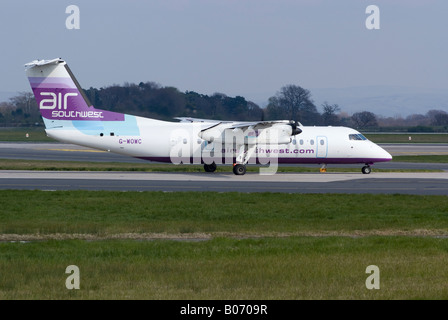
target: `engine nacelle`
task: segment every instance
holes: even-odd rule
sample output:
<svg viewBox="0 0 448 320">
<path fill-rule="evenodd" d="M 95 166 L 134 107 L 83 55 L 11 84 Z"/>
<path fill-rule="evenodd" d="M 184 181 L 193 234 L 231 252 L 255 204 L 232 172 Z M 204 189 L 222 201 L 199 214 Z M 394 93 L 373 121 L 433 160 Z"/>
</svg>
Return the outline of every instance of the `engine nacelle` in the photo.
<svg viewBox="0 0 448 320">
<path fill-rule="evenodd" d="M 256 136 L 254 139 L 250 131 L 245 134 L 248 144 L 287 144 L 291 142 L 291 136 L 292 130 L 291 126 L 287 125 L 279 124 L 268 128 L 262 129 L 256 131 Z"/>
<path fill-rule="evenodd" d="M 212 142 L 230 144 L 234 143 L 239 144 L 247 144 L 251 145 L 256 144 L 287 144 L 291 142 L 293 135 L 299 134 L 301 130 L 297 125 L 297 123 L 283 121 L 285 122 L 276 123 L 268 127 L 255 129 L 253 126 L 233 128 L 220 125 L 199 132 L 199 137 L 211 143 Z"/>
<path fill-rule="evenodd" d="M 204 131 L 199 132 L 199 134 L 198 134 L 200 138 L 209 142 L 219 142 L 223 140 L 223 134 L 224 130 L 222 129 L 216 128 L 212 128 Z"/>
</svg>

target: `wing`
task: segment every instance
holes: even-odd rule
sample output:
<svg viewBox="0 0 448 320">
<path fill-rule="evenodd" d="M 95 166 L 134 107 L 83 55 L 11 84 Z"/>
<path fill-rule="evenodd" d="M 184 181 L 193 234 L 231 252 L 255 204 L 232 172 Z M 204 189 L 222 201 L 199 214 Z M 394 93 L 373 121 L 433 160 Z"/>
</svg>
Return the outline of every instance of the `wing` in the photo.
<svg viewBox="0 0 448 320">
<path fill-rule="evenodd" d="M 236 163 L 245 165 L 253 154 L 256 148 L 257 144 L 286 144 L 292 142 L 292 137 L 303 132 L 300 128 L 301 124 L 297 122 L 284 120 L 249 122 L 239 122 L 223 121 L 189 118 L 180 118 L 181 121 L 188 122 L 201 122 L 211 124 L 199 132 L 199 137 L 211 143 L 214 142 L 226 144 L 229 143 L 234 144 L 237 149 L 236 159 Z"/>
<path fill-rule="evenodd" d="M 293 122 L 285 120 L 277 120 L 275 121 L 243 122 L 224 122 L 216 121 L 209 126 L 201 130 L 200 135 L 201 138 L 210 142 L 224 140 L 224 134 L 230 131 L 236 132 L 236 128 L 245 133 L 246 137 L 254 137 L 258 139 L 254 140 L 249 144 L 265 142 L 266 141 L 259 141 L 268 134 L 276 134 L 280 139 L 279 143 L 286 143 L 284 137 L 287 137 L 286 141 L 290 142 L 290 137 L 301 133 L 303 131 L 299 128 L 301 124 L 297 122 Z"/>
<path fill-rule="evenodd" d="M 185 123 L 220 123 L 224 121 L 219 120 L 206 119 L 187 117 L 175 117 L 174 119 L 180 120 L 180 122 Z"/>
</svg>

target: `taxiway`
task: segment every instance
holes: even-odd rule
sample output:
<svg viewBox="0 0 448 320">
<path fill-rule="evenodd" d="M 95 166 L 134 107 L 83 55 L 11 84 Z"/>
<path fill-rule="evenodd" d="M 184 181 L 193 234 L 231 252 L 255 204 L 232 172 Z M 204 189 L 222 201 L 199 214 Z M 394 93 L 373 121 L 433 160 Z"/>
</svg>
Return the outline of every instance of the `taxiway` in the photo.
<svg viewBox="0 0 448 320">
<path fill-rule="evenodd" d="M 445 171 L 434 173 L 383 173 L 374 171 L 368 175 L 357 173 L 319 173 L 316 166 L 316 173 L 279 173 L 272 175 L 261 175 L 257 173 L 248 173 L 243 176 L 235 176 L 229 168 L 229 173 L 158 173 L 136 172 L 80 172 L 0 170 L 0 189 L 80 190 L 155 191 L 168 191 L 265 192 L 310 193 L 365 193 L 439 195 L 448 195 L 448 164 L 440 164 L 396 163 L 392 162 L 375 165 L 372 168 L 406 168 L 439 169 Z M 148 163 L 142 160 L 76 146 L 56 143 L 0 143 L 0 158 L 19 159 L 81 161 L 102 161 Z M 416 154 L 448 154 L 448 144 L 409 144 L 405 145 L 381 145 L 393 155 Z"/>
</svg>

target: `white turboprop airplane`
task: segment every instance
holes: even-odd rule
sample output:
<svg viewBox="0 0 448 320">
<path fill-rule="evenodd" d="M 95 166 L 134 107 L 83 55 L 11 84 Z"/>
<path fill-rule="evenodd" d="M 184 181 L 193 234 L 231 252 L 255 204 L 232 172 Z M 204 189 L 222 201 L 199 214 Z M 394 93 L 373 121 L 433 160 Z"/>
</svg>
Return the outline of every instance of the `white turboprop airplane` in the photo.
<svg viewBox="0 0 448 320">
<path fill-rule="evenodd" d="M 246 164 L 253 163 L 275 165 L 279 163 L 300 164 L 310 163 L 322 165 L 321 171 L 326 171 L 326 164 L 363 164 L 362 173 L 367 174 L 371 172 L 370 165 L 376 162 L 384 162 L 393 159 L 390 154 L 355 130 L 347 127 L 327 127 L 305 126 L 293 121 L 274 121 L 242 122 L 211 120 L 191 118 L 177 118 L 181 122 L 169 122 L 97 109 L 91 104 L 64 60 L 60 59 L 35 60 L 25 65 L 27 75 L 42 116 L 48 136 L 60 141 L 157 162 L 204 164 L 205 171 L 214 172 L 218 163 L 233 164 L 233 172 L 238 176 L 246 173 Z"/>
</svg>

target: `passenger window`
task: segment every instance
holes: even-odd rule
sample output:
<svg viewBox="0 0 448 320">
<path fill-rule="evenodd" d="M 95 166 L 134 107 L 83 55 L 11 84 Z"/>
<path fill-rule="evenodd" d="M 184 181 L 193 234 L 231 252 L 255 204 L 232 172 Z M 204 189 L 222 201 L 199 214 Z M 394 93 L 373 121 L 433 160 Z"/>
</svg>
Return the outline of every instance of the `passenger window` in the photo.
<svg viewBox="0 0 448 320">
<path fill-rule="evenodd" d="M 320 145 L 324 146 L 322 145 L 324 145 L 324 140 L 322 138 L 320 141 Z"/>
<path fill-rule="evenodd" d="M 312 140 L 314 139 L 310 140 L 310 144 L 313 145 L 314 145 L 314 140 Z"/>
<path fill-rule="evenodd" d="M 299 143 L 300 141 L 300 145 L 303 145 L 304 143 L 303 139 L 300 139 Z"/>
</svg>

